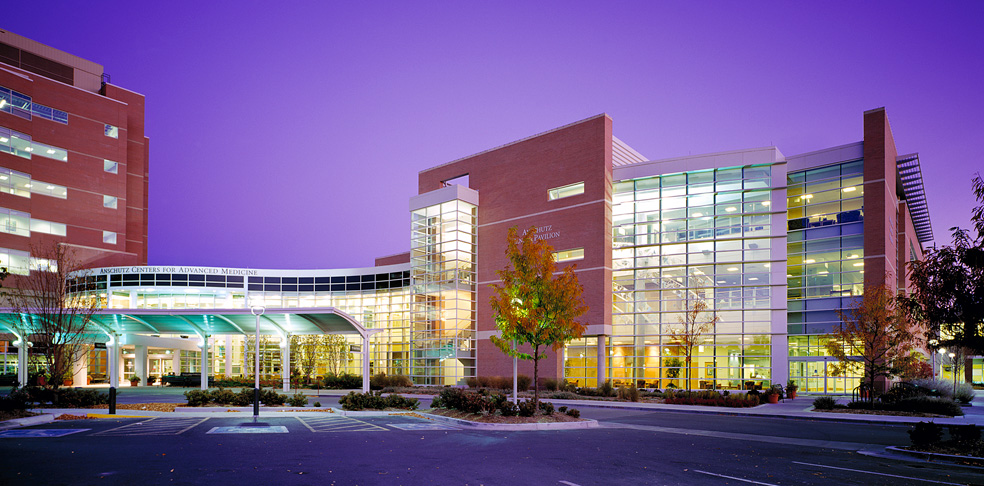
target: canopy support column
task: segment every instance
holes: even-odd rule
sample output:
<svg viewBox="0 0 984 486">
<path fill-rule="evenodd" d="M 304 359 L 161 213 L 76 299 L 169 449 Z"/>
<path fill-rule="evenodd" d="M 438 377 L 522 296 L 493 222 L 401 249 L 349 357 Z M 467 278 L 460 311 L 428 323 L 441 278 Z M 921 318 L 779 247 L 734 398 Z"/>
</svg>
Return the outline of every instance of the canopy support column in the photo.
<svg viewBox="0 0 984 486">
<path fill-rule="evenodd" d="M 109 339 L 106 344 L 108 363 L 110 388 L 109 393 L 110 397 L 109 414 L 116 414 L 116 389 L 119 384 L 120 376 L 120 358 L 121 350 L 120 335 L 115 332 L 107 332 Z"/>
<path fill-rule="evenodd" d="M 28 385 L 28 351 L 30 344 L 23 336 L 16 343 L 18 351 L 17 358 L 18 362 L 17 375 L 17 379 L 22 387 Z"/>
<path fill-rule="evenodd" d="M 363 379 L 362 392 L 367 393 L 370 388 L 370 375 L 369 377 L 370 369 L 369 342 L 370 335 L 367 333 L 362 336 Z"/>
<path fill-rule="evenodd" d="M 284 393 L 289 392 L 290 388 L 291 369 L 290 352 L 290 333 L 285 333 L 282 339 L 283 339 L 281 346 L 281 364 L 283 388 Z"/>
<path fill-rule="evenodd" d="M 208 343 L 209 335 L 202 335 L 202 343 L 200 347 L 201 348 L 200 361 L 201 390 L 208 390 L 209 363 L 209 349 Z"/>
</svg>

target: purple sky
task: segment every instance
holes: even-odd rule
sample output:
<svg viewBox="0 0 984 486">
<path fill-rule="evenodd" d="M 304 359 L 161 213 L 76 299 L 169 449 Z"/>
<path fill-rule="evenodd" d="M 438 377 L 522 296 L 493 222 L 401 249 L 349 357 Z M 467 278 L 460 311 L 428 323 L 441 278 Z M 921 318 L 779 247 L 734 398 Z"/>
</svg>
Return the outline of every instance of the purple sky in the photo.
<svg viewBox="0 0 984 486">
<path fill-rule="evenodd" d="M 268 268 L 331 268 L 371 266 L 375 257 L 409 250 L 408 198 L 415 194 L 420 170 L 606 111 L 614 120 L 615 135 L 651 159 L 772 145 L 790 155 L 861 140 L 863 110 L 886 106 L 900 153 L 919 152 L 937 244 L 949 244 L 951 226 L 968 227 L 973 198 L 969 180 L 984 166 L 975 147 L 984 141 L 984 61 L 984 2 L 773 2 L 295 2 L 175 2 L 100 1 L 96 3 L 35 1 L 8 6 L 1 27 L 106 66 L 113 83 L 146 95 L 147 133 L 151 139 L 150 263 Z"/>
</svg>

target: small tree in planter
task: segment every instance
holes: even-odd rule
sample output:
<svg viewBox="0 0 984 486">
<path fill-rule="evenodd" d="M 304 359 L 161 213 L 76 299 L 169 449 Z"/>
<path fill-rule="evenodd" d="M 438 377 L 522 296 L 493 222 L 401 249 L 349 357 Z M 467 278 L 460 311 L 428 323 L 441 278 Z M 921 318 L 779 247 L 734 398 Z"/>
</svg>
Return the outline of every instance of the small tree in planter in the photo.
<svg viewBox="0 0 984 486">
<path fill-rule="evenodd" d="M 792 399 L 796 398 L 797 393 L 798 389 L 798 385 L 793 381 L 789 380 L 786 387 L 786 391 L 788 398 Z"/>
<path fill-rule="evenodd" d="M 139 376 L 134 376 L 129 379 L 131 386 L 138 386 L 141 380 Z"/>
</svg>

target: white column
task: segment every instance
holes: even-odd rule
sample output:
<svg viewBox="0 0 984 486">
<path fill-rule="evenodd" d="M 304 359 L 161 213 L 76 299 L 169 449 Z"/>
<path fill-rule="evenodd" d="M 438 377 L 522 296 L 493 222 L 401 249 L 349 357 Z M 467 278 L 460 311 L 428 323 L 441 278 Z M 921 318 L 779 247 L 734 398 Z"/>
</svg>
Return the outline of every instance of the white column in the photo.
<svg viewBox="0 0 984 486">
<path fill-rule="evenodd" d="M 135 345 L 134 360 L 135 369 L 134 367 L 135 376 L 140 378 L 139 384 L 145 385 L 147 384 L 148 366 L 148 350 L 146 345 Z"/>
<path fill-rule="evenodd" d="M 172 374 L 179 375 L 181 371 L 180 350 L 176 349 L 172 349 Z"/>
<path fill-rule="evenodd" d="M 201 348 L 200 362 L 201 390 L 208 390 L 209 361 L 209 336 L 203 336 L 203 344 Z"/>
<path fill-rule="evenodd" d="M 369 391 L 370 387 L 370 379 L 369 372 L 370 368 L 369 363 L 370 363 L 369 356 L 369 335 L 362 335 L 362 346 L 363 368 L 363 381 L 362 392 L 365 393 Z"/>
<path fill-rule="evenodd" d="M 597 338 L 597 344 L 596 348 L 597 352 L 597 380 L 596 387 L 601 387 L 607 380 L 606 372 L 607 368 L 607 352 L 605 342 L 607 337 L 603 335 L 599 335 Z"/>
<path fill-rule="evenodd" d="M 30 345 L 24 337 L 21 337 L 17 346 L 18 354 L 18 369 L 17 367 L 18 381 L 22 387 L 28 385 L 28 350 Z"/>
<path fill-rule="evenodd" d="M 284 335 L 281 350 L 281 364 L 283 388 L 284 393 L 290 391 L 290 380 L 291 372 L 290 363 L 290 334 L 288 333 Z"/>
<path fill-rule="evenodd" d="M 133 309 L 137 308 L 138 300 L 138 293 L 135 289 L 130 291 L 129 300 L 129 306 L 132 310 Z"/>
<path fill-rule="evenodd" d="M 72 374 L 73 386 L 82 386 L 87 384 L 88 365 L 89 357 L 89 352 L 88 350 L 79 357 L 73 364 L 72 369 Z"/>
<path fill-rule="evenodd" d="M 110 342 L 106 343 L 107 356 L 108 360 L 109 380 L 110 386 L 114 388 L 118 387 L 120 383 L 121 371 L 122 364 L 120 346 L 120 336 L 114 333 L 110 338 Z"/>
<path fill-rule="evenodd" d="M 232 335 L 225 335 L 225 358 L 223 374 L 228 379 L 231 375 L 233 363 L 232 340 Z"/>
</svg>

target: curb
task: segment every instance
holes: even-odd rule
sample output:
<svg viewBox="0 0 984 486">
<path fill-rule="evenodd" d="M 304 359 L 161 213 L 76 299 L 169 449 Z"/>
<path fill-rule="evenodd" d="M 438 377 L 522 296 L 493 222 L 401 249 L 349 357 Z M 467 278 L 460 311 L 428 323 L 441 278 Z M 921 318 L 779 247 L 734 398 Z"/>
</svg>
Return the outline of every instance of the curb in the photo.
<svg viewBox="0 0 984 486">
<path fill-rule="evenodd" d="M 535 423 L 523 424 L 500 424 L 473 422 L 466 420 L 425 413 L 418 413 L 423 417 L 436 422 L 442 422 L 469 429 L 480 430 L 513 431 L 567 430 L 594 428 L 599 426 L 597 421 L 592 419 L 584 419 L 574 422 Z"/>
<path fill-rule="evenodd" d="M 950 463 L 984 470 L 984 458 L 980 458 L 971 456 L 963 456 L 926 452 L 918 451 L 914 451 L 894 446 L 889 446 L 885 449 L 891 453 L 922 459 L 928 462 L 946 463 Z"/>
<path fill-rule="evenodd" d="M 21 427 L 36 425 L 53 422 L 56 415 L 48 413 L 40 415 L 8 420 L 0 423 L 0 430 Z"/>
</svg>

